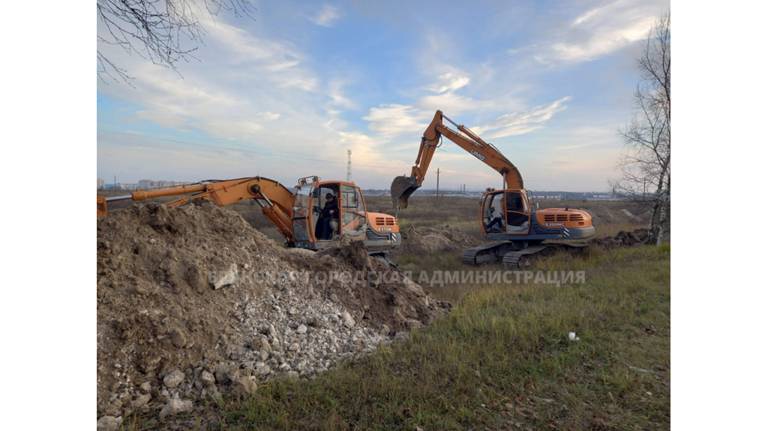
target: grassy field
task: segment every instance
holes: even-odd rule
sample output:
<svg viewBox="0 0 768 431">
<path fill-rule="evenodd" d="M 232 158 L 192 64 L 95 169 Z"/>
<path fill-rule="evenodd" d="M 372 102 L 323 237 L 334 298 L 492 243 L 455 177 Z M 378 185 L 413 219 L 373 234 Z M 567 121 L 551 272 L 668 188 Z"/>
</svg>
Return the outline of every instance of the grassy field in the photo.
<svg viewBox="0 0 768 431">
<path fill-rule="evenodd" d="M 414 429 L 435 430 L 464 429 L 550 429 L 640 430 L 669 428 L 670 417 L 669 394 L 669 247 L 646 246 L 594 252 L 579 258 L 556 256 L 540 263 L 537 268 L 586 270 L 586 283 L 559 287 L 552 285 L 480 285 L 469 291 L 451 313 L 430 326 L 412 334 L 409 340 L 380 348 L 376 353 L 355 363 L 347 363 L 311 381 L 281 379 L 265 384 L 253 398 L 225 401 L 216 414 L 220 429 Z M 580 341 L 568 341 L 567 334 L 575 331 Z"/>
<path fill-rule="evenodd" d="M 429 289 L 434 296 L 453 302 L 454 310 L 427 327 L 412 333 L 409 339 L 381 347 L 373 354 L 359 361 L 342 364 L 310 381 L 283 378 L 264 383 L 255 395 L 247 399 L 229 398 L 212 407 L 199 429 L 347 429 L 356 430 L 379 429 L 431 430 L 472 429 L 640 430 L 669 428 L 670 345 L 669 248 L 644 246 L 606 250 L 594 249 L 580 256 L 556 255 L 536 263 L 535 270 L 584 270 L 586 283 L 567 285 L 505 284 L 455 285 Z M 401 226 L 448 226 L 479 237 L 477 199 L 416 197 L 398 216 Z M 644 211 L 626 202 L 574 202 L 552 201 L 540 205 L 582 207 L 593 213 L 599 237 L 644 226 Z M 455 252 L 429 255 L 397 255 L 397 264 L 404 270 L 466 269 Z M 281 240 L 278 232 L 263 218 L 258 207 L 247 202 L 233 206 L 245 219 L 274 239 Z M 393 213 L 388 197 L 374 197 L 367 200 L 369 210 Z M 128 429 L 153 429 L 158 424 L 133 417 L 124 425 Z M 576 332 L 579 341 L 568 341 L 568 332 Z M 483 269 L 502 269 L 495 265 Z"/>
</svg>

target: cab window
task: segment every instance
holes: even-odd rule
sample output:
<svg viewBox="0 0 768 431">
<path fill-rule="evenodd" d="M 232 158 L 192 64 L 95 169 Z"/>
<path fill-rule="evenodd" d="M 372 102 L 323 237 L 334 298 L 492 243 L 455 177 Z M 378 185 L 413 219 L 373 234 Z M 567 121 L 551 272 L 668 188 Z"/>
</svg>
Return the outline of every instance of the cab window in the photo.
<svg viewBox="0 0 768 431">
<path fill-rule="evenodd" d="M 342 217 L 342 234 L 354 236 L 364 234 L 365 222 L 365 213 L 361 194 L 359 189 L 353 186 L 341 185 Z"/>
<path fill-rule="evenodd" d="M 525 200 L 520 192 L 506 192 L 505 194 L 506 218 L 508 226 L 508 231 L 526 231 L 529 226 L 529 215 L 527 206 Z"/>
</svg>

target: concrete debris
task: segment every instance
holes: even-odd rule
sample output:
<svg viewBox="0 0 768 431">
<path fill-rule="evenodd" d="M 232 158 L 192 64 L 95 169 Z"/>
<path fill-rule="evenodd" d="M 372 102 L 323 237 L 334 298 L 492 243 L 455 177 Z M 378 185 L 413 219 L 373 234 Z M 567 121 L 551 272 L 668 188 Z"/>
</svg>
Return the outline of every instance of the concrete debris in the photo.
<svg viewBox="0 0 768 431">
<path fill-rule="evenodd" d="M 287 249 L 256 230 L 233 211 L 206 203 L 170 209 L 158 204 L 136 204 L 99 220 L 97 233 L 98 307 L 97 339 L 98 375 L 97 413 L 105 426 L 114 423 L 113 419 L 141 409 L 159 413 L 165 421 L 180 413 L 192 411 L 207 399 L 219 399 L 226 393 L 246 395 L 258 390 L 259 382 L 278 376 L 308 378 L 331 368 L 340 361 L 373 351 L 378 345 L 406 337 L 409 329 L 427 324 L 450 306 L 430 298 L 423 289 L 381 259 L 370 257 L 360 243 L 345 244 L 318 253 Z M 320 277 L 330 271 L 360 273 L 366 285 L 359 286 L 344 278 Z M 387 273 L 386 281 L 371 281 L 370 273 Z"/>
<path fill-rule="evenodd" d="M 184 373 L 179 370 L 175 370 L 165 376 L 163 380 L 164 385 L 169 388 L 174 388 L 178 386 L 184 379 Z"/>
<path fill-rule="evenodd" d="M 164 418 L 168 416 L 191 411 L 194 406 L 192 400 L 183 400 L 177 397 L 173 397 L 165 404 L 159 414 L 160 418 Z"/>
<path fill-rule="evenodd" d="M 233 263 L 229 265 L 229 267 L 223 270 L 218 271 L 214 271 L 209 274 L 209 280 L 214 290 L 220 289 L 220 288 L 232 285 L 236 283 L 238 279 L 238 269 L 237 264 Z"/>
<path fill-rule="evenodd" d="M 122 417 L 107 416 L 103 416 L 97 420 L 97 431 L 117 431 L 122 423 Z"/>
</svg>

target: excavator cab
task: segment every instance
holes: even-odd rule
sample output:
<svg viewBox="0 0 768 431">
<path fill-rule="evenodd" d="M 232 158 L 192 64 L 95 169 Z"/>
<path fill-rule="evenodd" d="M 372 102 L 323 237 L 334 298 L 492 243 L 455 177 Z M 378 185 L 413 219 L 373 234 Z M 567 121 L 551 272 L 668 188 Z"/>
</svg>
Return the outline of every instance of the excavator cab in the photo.
<svg viewBox="0 0 768 431">
<path fill-rule="evenodd" d="M 484 194 L 481 203 L 483 222 L 483 229 L 485 233 L 504 233 L 525 235 L 529 233 L 530 229 L 530 222 L 531 214 L 528 202 L 527 196 L 524 190 L 490 190 Z"/>
<path fill-rule="evenodd" d="M 334 241 L 344 237 L 353 240 L 365 240 L 368 225 L 367 213 L 361 190 L 354 183 L 339 181 L 320 181 L 313 183 L 311 191 L 308 195 L 308 201 L 311 208 L 311 214 L 305 222 L 309 231 L 313 233 L 314 238 L 320 245 L 325 241 Z"/>
<path fill-rule="evenodd" d="M 401 239 L 396 218 L 387 214 L 368 212 L 361 189 L 351 182 L 341 181 L 321 181 L 316 177 L 300 178 L 294 189 L 295 201 L 293 211 L 293 229 L 295 246 L 315 250 L 337 245 L 339 240 L 363 241 L 369 252 L 381 254 L 400 244 Z"/>
</svg>

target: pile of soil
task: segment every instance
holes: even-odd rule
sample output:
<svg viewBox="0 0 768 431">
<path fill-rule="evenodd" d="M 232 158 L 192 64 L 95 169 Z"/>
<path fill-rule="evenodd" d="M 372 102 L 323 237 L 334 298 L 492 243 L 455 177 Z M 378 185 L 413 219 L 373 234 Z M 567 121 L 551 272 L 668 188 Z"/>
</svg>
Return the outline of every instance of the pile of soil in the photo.
<svg viewBox="0 0 768 431">
<path fill-rule="evenodd" d="M 163 419 L 198 409 L 201 399 L 219 399 L 224 391 L 247 394 L 257 390 L 259 382 L 277 375 L 313 376 L 343 359 L 373 350 L 379 344 L 405 335 L 408 330 L 427 324 L 450 305 L 433 300 L 424 290 L 381 259 L 370 257 L 358 242 L 319 252 L 285 248 L 256 230 L 233 211 L 205 203 L 172 209 L 156 204 L 136 205 L 113 213 L 98 223 L 97 247 L 98 297 L 97 349 L 98 361 L 98 414 L 104 430 L 120 422 L 120 418 L 133 411 L 159 411 Z"/>
<path fill-rule="evenodd" d="M 590 245 L 606 248 L 621 247 L 642 245 L 647 243 L 649 235 L 648 229 L 636 229 L 632 231 L 621 231 L 612 237 L 600 238 L 590 240 Z"/>
<path fill-rule="evenodd" d="M 456 252 L 478 244 L 479 239 L 461 230 L 446 224 L 438 227 L 417 227 L 411 226 L 405 229 L 401 232 L 402 238 L 402 245 L 397 253 L 422 254 L 426 254 L 442 252 Z"/>
</svg>

